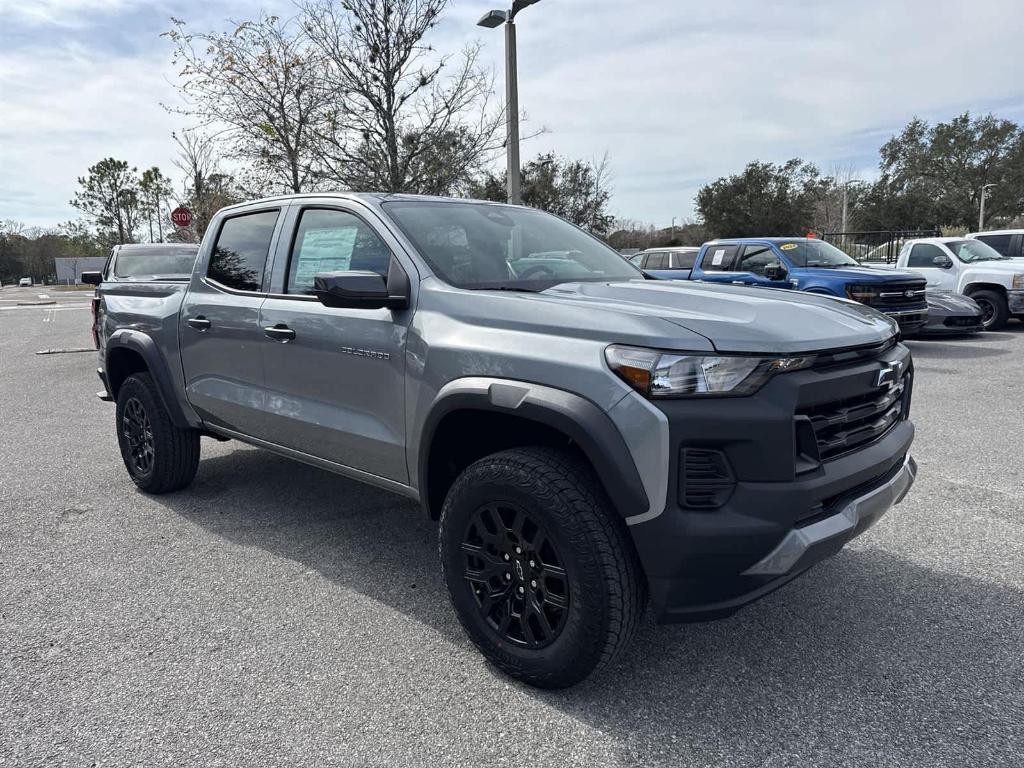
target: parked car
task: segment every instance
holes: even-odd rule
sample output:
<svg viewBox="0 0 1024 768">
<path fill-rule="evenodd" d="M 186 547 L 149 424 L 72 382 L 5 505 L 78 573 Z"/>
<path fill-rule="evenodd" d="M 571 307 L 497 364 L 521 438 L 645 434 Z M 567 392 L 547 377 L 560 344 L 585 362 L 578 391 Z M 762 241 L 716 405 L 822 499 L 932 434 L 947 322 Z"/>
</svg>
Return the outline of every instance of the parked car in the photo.
<svg viewBox="0 0 1024 768">
<path fill-rule="evenodd" d="M 687 279 L 687 275 L 680 275 L 678 271 L 692 269 L 697 255 L 700 251 L 700 247 L 668 247 L 666 248 L 653 248 L 642 251 L 630 257 L 630 261 L 641 269 L 660 279 Z"/>
<path fill-rule="evenodd" d="M 1011 316 L 1024 317 L 1024 264 L 1003 256 L 990 246 L 976 239 L 946 237 L 942 238 L 926 238 L 908 241 L 901 250 L 896 263 L 897 268 L 907 268 L 924 276 L 930 289 L 949 292 L 968 296 L 979 304 L 984 314 L 983 326 L 988 330 L 997 330 L 1003 327 Z"/>
<path fill-rule="evenodd" d="M 82 283 L 98 285 L 100 282 L 188 280 L 198 251 L 198 246 L 194 244 L 174 243 L 132 244 L 117 245 L 112 248 L 102 271 L 98 272 L 84 272 L 81 276 Z"/>
<path fill-rule="evenodd" d="M 33 279 L 30 277 L 24 277 L 19 280 L 18 287 L 33 287 Z"/>
<path fill-rule="evenodd" d="M 970 233 L 964 236 L 968 239 L 975 239 L 988 245 L 1007 258 L 1024 259 L 1024 229 L 1007 229 Z"/>
<path fill-rule="evenodd" d="M 984 312 L 976 302 L 969 297 L 946 292 L 935 292 L 929 291 L 926 296 L 928 307 L 928 322 L 912 336 L 919 337 L 964 335 L 983 331 Z"/>
<path fill-rule="evenodd" d="M 907 492 L 914 480 L 911 357 L 888 318 L 854 304 L 814 295 L 651 279 L 600 240 L 550 214 L 520 206 L 416 196 L 326 193 L 261 200 L 220 210 L 209 226 L 189 282 L 102 283 L 99 365 L 105 398 L 116 401 L 117 439 L 129 476 L 144 492 L 165 493 L 187 487 L 198 469 L 201 435 L 235 439 L 416 499 L 438 524 L 442 570 L 456 614 L 472 641 L 499 669 L 543 688 L 572 685 L 609 661 L 630 641 L 648 599 L 661 622 L 723 617 L 791 580 L 868 528 Z M 526 275 L 513 267 L 533 258 Z"/>
<path fill-rule="evenodd" d="M 925 280 L 913 273 L 881 270 L 863 266 L 834 246 L 819 239 L 799 238 L 746 238 L 713 241 L 702 246 L 689 279 L 778 288 L 794 288 L 799 291 L 849 299 L 865 304 L 892 318 L 904 333 L 914 333 L 927 322 L 927 310 Z"/>
</svg>

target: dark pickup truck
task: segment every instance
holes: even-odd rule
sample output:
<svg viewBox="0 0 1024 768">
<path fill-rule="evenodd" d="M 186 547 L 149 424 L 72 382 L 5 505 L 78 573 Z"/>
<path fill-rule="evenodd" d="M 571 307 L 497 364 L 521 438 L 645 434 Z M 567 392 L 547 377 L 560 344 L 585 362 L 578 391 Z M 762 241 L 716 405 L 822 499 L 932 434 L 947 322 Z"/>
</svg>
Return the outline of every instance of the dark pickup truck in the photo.
<svg viewBox="0 0 1024 768">
<path fill-rule="evenodd" d="M 834 246 L 819 239 L 803 238 L 743 238 L 718 240 L 704 244 L 694 259 L 690 269 L 664 268 L 647 269 L 650 274 L 661 279 L 684 279 L 775 288 L 785 288 L 857 301 L 893 318 L 905 335 L 913 335 L 927 323 L 926 281 L 914 272 L 877 269 L 863 266 Z"/>
<path fill-rule="evenodd" d="M 106 399 L 116 401 L 116 435 L 129 476 L 144 492 L 167 493 L 188 487 L 199 467 L 200 437 L 231 438 L 415 499 L 438 524 L 441 566 L 456 614 L 472 641 L 500 669 L 535 686 L 571 686 L 614 658 L 627 644 L 648 601 L 660 621 L 691 621 L 726 616 L 798 576 L 864 531 L 904 497 L 916 477 L 909 415 L 914 365 L 891 320 L 854 303 L 800 293 L 649 279 L 601 241 L 554 216 L 518 206 L 402 195 L 313 194 L 263 200 L 223 209 L 211 222 L 188 281 L 103 282 L 98 289 L 99 372 Z"/>
</svg>

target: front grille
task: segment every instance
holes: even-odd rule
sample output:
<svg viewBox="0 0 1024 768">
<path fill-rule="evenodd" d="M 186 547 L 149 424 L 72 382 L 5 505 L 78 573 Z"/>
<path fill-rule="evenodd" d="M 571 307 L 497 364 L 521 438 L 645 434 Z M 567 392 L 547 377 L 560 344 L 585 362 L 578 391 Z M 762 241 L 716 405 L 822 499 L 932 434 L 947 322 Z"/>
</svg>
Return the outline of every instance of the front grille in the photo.
<svg viewBox="0 0 1024 768">
<path fill-rule="evenodd" d="M 680 458 L 679 502 L 686 507 L 701 509 L 711 509 L 720 507 L 727 502 L 735 487 L 735 479 L 727 459 L 723 453 L 717 450 L 690 448 L 682 448 Z"/>
<path fill-rule="evenodd" d="M 813 429 L 820 461 L 833 458 L 879 438 L 905 416 L 906 395 L 909 385 L 909 374 L 905 374 L 899 381 L 887 388 L 848 398 L 823 403 L 798 411 L 797 415 L 809 419 Z"/>
<path fill-rule="evenodd" d="M 899 307 L 914 307 L 925 306 L 926 283 L 922 279 L 895 283 L 875 284 L 859 284 L 850 287 L 850 295 L 868 306 L 892 308 Z"/>
<path fill-rule="evenodd" d="M 964 316 L 960 317 L 949 317 L 944 320 L 944 325 L 948 327 L 960 328 L 981 326 L 982 322 L 982 318 L 973 316 Z"/>
</svg>

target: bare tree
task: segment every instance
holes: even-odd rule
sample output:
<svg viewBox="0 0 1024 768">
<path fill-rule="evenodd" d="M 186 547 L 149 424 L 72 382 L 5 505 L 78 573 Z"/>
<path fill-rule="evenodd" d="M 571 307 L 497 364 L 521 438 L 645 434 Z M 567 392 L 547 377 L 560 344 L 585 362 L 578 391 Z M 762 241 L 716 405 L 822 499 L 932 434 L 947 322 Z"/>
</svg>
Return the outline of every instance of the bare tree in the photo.
<svg viewBox="0 0 1024 768">
<path fill-rule="evenodd" d="M 306 0 L 300 3 L 308 36 L 328 63 L 324 84 L 334 95 L 334 107 L 318 131 L 319 151 L 326 178 L 350 189 L 443 193 L 467 186 L 472 176 L 501 148 L 503 111 L 492 108 L 493 76 L 479 65 L 479 46 L 468 46 L 454 63 L 451 56 L 439 55 L 424 40 L 448 4 L 448 0 Z"/>
<path fill-rule="evenodd" d="M 186 177 L 180 201 L 187 204 L 193 215 L 193 221 L 190 227 L 174 231 L 173 238 L 194 242 L 201 240 L 214 214 L 222 207 L 238 202 L 244 196 L 238 189 L 232 176 L 221 171 L 218 160 L 216 139 L 198 129 L 187 129 L 172 134 L 179 150 L 174 164 Z"/>
<path fill-rule="evenodd" d="M 226 155 L 266 171 L 272 185 L 295 193 L 308 190 L 316 183 L 316 158 L 313 149 L 314 124 L 322 121 L 333 97 L 325 88 L 322 75 L 325 64 L 317 46 L 309 45 L 303 27 L 296 19 L 285 20 L 263 13 L 254 21 L 241 22 L 229 33 L 187 33 L 184 20 L 172 19 L 174 27 L 165 34 L 175 46 L 174 62 L 181 65 L 179 90 L 187 106 L 165 108 L 198 119 L 202 128 L 212 130 L 223 140 Z"/>
</svg>

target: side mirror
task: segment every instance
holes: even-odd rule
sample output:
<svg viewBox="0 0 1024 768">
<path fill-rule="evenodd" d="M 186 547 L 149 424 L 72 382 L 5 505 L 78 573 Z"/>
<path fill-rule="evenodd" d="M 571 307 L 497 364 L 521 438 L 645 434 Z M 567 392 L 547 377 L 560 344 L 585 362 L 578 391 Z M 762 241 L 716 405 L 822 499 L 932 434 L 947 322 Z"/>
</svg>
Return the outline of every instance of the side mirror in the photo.
<svg viewBox="0 0 1024 768">
<path fill-rule="evenodd" d="M 409 277 L 393 257 L 390 263 L 387 278 L 375 272 L 363 271 L 344 271 L 319 273 L 315 275 L 313 293 L 323 305 L 334 308 L 375 309 L 383 308 L 400 309 L 409 308 Z"/>
<path fill-rule="evenodd" d="M 771 281 L 782 281 L 786 279 L 788 275 L 788 271 L 784 264 L 773 264 L 765 267 L 764 272 L 765 278 Z"/>
<path fill-rule="evenodd" d="M 943 255 L 940 255 L 933 258 L 933 263 L 939 268 L 944 269 L 948 269 L 952 267 L 953 263 L 951 259 L 947 256 Z"/>
<path fill-rule="evenodd" d="M 98 271 L 93 271 L 81 273 L 80 279 L 82 284 L 96 285 L 97 286 L 102 283 L 102 273 Z"/>
</svg>

